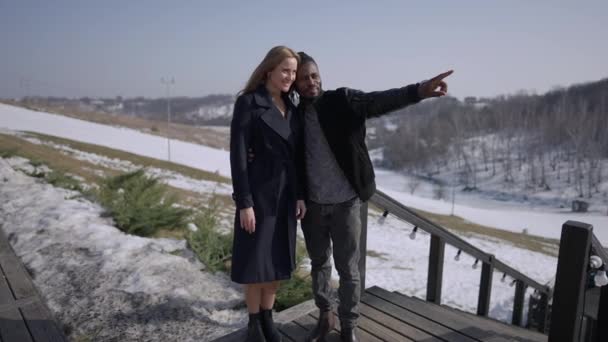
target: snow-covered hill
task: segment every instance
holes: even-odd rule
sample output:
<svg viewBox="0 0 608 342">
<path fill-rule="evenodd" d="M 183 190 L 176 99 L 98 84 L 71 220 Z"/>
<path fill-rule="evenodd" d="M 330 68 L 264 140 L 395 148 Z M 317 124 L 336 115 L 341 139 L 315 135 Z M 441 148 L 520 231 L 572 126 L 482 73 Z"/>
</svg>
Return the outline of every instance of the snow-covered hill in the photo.
<svg viewBox="0 0 608 342">
<path fill-rule="evenodd" d="M 603 244 L 608 246 L 608 216 L 600 210 L 587 213 L 572 213 L 567 209 L 552 205 L 545 205 L 541 202 L 532 206 L 528 203 L 520 201 L 516 196 L 501 201 L 480 197 L 476 197 L 474 193 L 467 193 L 458 191 L 456 195 L 455 214 L 472 222 L 520 233 L 525 229 L 529 234 L 559 239 L 561 226 L 566 220 L 577 220 L 594 225 L 595 233 Z M 0 126 L 14 130 L 38 132 L 118 149 L 159 159 L 167 159 L 167 142 L 165 138 L 142 133 L 134 130 L 111 127 L 47 113 L 31 111 L 26 109 L 0 104 Z M 433 199 L 434 185 L 420 180 L 415 180 L 422 183 L 412 196 L 409 187 L 414 179 L 398 173 L 377 168 L 376 177 L 378 188 L 400 200 L 407 206 L 435 213 L 450 214 L 452 206 L 450 196 L 440 200 Z M 171 157 L 174 162 L 221 174 L 230 178 L 229 152 L 180 141 L 171 141 Z"/>
<path fill-rule="evenodd" d="M 113 127 L 53 114 L 28 110 L 23 108 L 0 104 L 0 128 L 6 128 L 14 130 L 37 132 L 112 148 L 130 152 L 140 155 L 163 160 L 167 160 L 167 138 L 143 133 L 130 129 Z M 228 152 L 177 140 L 171 140 L 171 161 L 176 163 L 190 166 L 220 174 L 229 177 L 230 172 Z"/>
<path fill-rule="evenodd" d="M 95 268 L 96 263 L 118 266 L 123 257 L 136 256 L 140 253 L 155 253 L 159 263 L 169 266 L 173 261 L 179 264 L 178 272 L 197 272 L 190 262 L 167 254 L 182 244 L 152 240 L 126 236 L 99 218 L 99 209 L 90 203 L 79 200 L 69 200 L 69 194 L 15 173 L 13 167 L 3 166 L 4 183 L 0 184 L 2 197 L 0 204 L 4 224 L 13 236 L 12 244 L 28 266 L 45 274 L 43 270 L 48 262 L 49 272 L 61 273 L 66 270 L 54 265 L 54 259 L 63 257 L 38 248 L 41 241 L 35 236 L 38 229 L 43 229 L 46 241 L 53 241 L 67 250 L 66 255 L 78 255 L 76 264 L 83 263 L 102 271 L 104 267 Z M 372 212 L 369 219 L 367 273 L 367 284 L 425 297 L 429 235 L 421 231 L 414 241 L 408 237 L 413 227 L 390 216 L 382 225 L 378 221 L 378 214 Z M 0 105 L 0 129 L 9 134 L 19 134 L 15 131 L 32 131 L 110 147 L 160 159 L 166 159 L 166 139 L 127 129 L 105 126 L 60 116 Z M 211 301 L 197 302 L 196 297 L 204 295 L 196 282 L 210 283 L 211 288 L 226 287 L 224 291 L 232 291 L 223 277 L 215 278 L 205 275 L 173 275 L 157 269 L 157 262 L 148 265 L 144 261 L 136 271 L 130 265 L 120 265 L 132 276 L 123 278 L 109 278 L 110 283 L 124 293 L 124 301 L 134 303 L 128 298 L 130 291 L 156 294 L 160 296 L 150 300 L 165 308 L 158 302 L 170 295 L 185 296 L 179 308 L 172 307 L 178 316 L 194 310 L 207 318 L 201 319 L 206 322 L 226 322 L 226 329 L 238 319 L 238 312 L 232 316 L 229 303 L 218 304 L 217 300 L 234 298 L 232 294 L 211 293 Z M 541 206 L 531 208 L 522 203 L 481 202 L 476 198 L 457 195 L 453 213 L 469 221 L 520 233 L 525 228 L 528 234 L 558 238 L 561 224 L 567 220 L 578 220 L 593 224 L 602 243 L 608 245 L 608 217 L 599 213 L 573 214 Z M 555 274 L 556 258 L 545 253 L 527 250 L 500 239 L 478 234 L 467 234 L 462 237 L 541 283 L 549 282 Z M 458 262 L 451 255 L 456 255 L 456 250 L 447 245 L 442 302 L 474 313 L 477 303 L 480 269 L 473 269 L 474 259 L 463 254 Z M 432 199 L 429 191 L 422 191 L 426 184 L 412 196 L 407 188 L 411 179 L 393 172 L 377 169 L 377 180 L 379 188 L 408 206 L 435 213 L 449 214 L 453 205 L 449 201 Z M 172 142 L 172 161 L 230 176 L 228 152 L 188 143 Z M 505 320 L 510 318 L 514 290 L 509 279 L 501 282 L 502 274 L 495 274 L 491 304 L 491 316 Z M 73 306 L 66 298 L 52 305 L 55 310 L 66 310 L 64 305 Z M 42 198 L 41 209 L 28 214 L 26 207 L 37 205 L 36 198 Z M 139 304 L 127 307 L 135 318 L 141 312 Z M 190 182 L 174 182 L 175 186 L 191 187 Z M 188 286 L 173 282 L 180 279 L 193 283 Z M 166 329 L 156 326 L 162 322 L 155 325 L 142 325 L 148 329 Z M 103 242 L 97 238 L 104 234 L 112 237 Z M 74 272 L 89 272 L 76 267 Z M 75 236 L 81 236 L 80 241 L 73 241 Z M 53 289 L 36 283 L 49 291 Z M 79 312 L 69 311 L 77 317 Z"/>
</svg>

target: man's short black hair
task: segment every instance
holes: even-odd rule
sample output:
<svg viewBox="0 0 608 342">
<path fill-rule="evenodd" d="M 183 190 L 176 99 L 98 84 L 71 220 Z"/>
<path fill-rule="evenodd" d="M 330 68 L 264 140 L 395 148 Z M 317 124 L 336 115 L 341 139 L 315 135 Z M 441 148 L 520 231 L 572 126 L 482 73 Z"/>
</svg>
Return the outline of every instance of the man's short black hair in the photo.
<svg viewBox="0 0 608 342">
<path fill-rule="evenodd" d="M 300 57 L 300 65 L 303 65 L 310 62 L 315 63 L 313 64 L 317 65 L 316 61 L 310 56 L 304 52 L 302 51 L 298 52 L 298 54 Z"/>
</svg>

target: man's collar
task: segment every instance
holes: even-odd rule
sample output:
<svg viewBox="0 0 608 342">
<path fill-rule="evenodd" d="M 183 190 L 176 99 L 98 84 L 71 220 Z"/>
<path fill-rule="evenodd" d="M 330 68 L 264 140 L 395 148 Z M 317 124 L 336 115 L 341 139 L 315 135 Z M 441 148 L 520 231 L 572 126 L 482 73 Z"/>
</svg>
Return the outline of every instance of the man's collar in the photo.
<svg viewBox="0 0 608 342">
<path fill-rule="evenodd" d="M 316 95 L 318 96 L 308 98 L 300 96 L 299 98 L 300 100 L 300 104 L 303 106 L 307 106 L 312 104 L 317 100 L 323 95 L 323 90 L 320 90 L 319 95 Z"/>
</svg>

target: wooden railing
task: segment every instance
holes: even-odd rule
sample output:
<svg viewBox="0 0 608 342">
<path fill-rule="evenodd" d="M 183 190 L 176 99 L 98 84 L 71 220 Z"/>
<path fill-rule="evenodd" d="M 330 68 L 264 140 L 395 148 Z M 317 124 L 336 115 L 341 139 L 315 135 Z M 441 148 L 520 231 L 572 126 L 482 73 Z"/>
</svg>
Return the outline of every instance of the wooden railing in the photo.
<svg viewBox="0 0 608 342">
<path fill-rule="evenodd" d="M 512 278 L 515 284 L 514 303 L 513 307 L 512 324 L 521 326 L 523 322 L 523 312 L 526 288 L 533 288 L 538 298 L 536 305 L 539 306 L 541 319 L 537 327 L 540 332 L 546 333 L 546 326 L 549 300 L 552 294 L 551 287 L 541 284 L 499 260 L 493 255 L 485 252 L 450 232 L 446 229 L 421 216 L 397 201 L 378 190 L 369 202 L 380 209 L 384 211 L 384 215 L 390 214 L 413 225 L 418 229 L 422 229 L 431 235 L 428 271 L 426 300 L 440 305 L 443 274 L 444 254 L 445 244 L 448 244 L 473 257 L 482 263 L 477 309 L 477 315 L 488 317 L 492 286 L 492 279 L 494 270 L 500 271 Z M 361 219 L 362 223 L 360 268 L 362 289 L 365 290 L 365 273 L 368 207 L 366 202 L 362 207 Z"/>
<path fill-rule="evenodd" d="M 557 272 L 555 282 L 549 337 L 549 341 L 566 341 L 570 342 L 589 341 L 608 341 L 608 286 L 599 287 L 595 277 L 599 271 L 607 271 L 608 254 L 593 233 L 593 227 L 588 224 L 572 221 L 568 221 L 562 226 Z M 598 265 L 600 259 L 602 264 L 599 268 L 593 267 Z M 590 263 L 593 255 L 595 265 Z"/>
</svg>

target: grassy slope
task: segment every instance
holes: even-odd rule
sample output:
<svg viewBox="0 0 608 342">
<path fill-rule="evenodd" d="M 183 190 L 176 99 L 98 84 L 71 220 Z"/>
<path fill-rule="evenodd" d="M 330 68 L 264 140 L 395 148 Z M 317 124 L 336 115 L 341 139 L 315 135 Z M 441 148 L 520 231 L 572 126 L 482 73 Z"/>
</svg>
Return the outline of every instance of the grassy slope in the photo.
<svg viewBox="0 0 608 342">
<path fill-rule="evenodd" d="M 227 150 L 229 146 L 229 139 L 227 135 L 212 128 L 194 126 L 177 123 L 171 123 L 170 129 L 167 126 L 167 121 L 162 121 L 150 120 L 142 118 L 123 115 L 84 111 L 77 108 L 72 108 L 45 106 L 38 104 L 27 105 L 22 103 L 11 101 L 0 101 L 1 103 L 33 110 L 42 111 L 106 125 L 125 127 L 141 131 L 146 133 L 165 137 L 169 135 L 171 139 L 175 139 Z"/>
<path fill-rule="evenodd" d="M 85 161 L 77 159 L 54 148 L 43 144 L 34 144 L 20 137 L 0 133 L 0 154 L 11 154 L 29 159 L 46 165 L 52 170 L 67 174 L 82 177 L 89 186 L 99 184 L 102 175 L 107 176 L 114 176 L 123 172 Z M 204 180 L 213 182 L 228 183 L 228 179 L 213 173 L 163 161 L 133 154 L 100 146 L 73 141 L 66 139 L 39 134 L 29 133 L 27 134 L 42 140 L 68 146 L 78 150 L 112 158 L 129 161 L 136 165 L 147 167 L 153 167 L 170 170 L 198 180 Z M 211 194 L 203 195 L 195 192 L 173 187 L 169 187 L 171 191 L 176 194 L 182 204 L 190 206 L 197 207 L 207 202 Z M 223 215 L 234 212 L 231 197 L 224 195 L 215 195 L 220 202 Z M 185 232 L 175 231 L 161 231 L 157 236 L 182 238 Z"/>
</svg>

